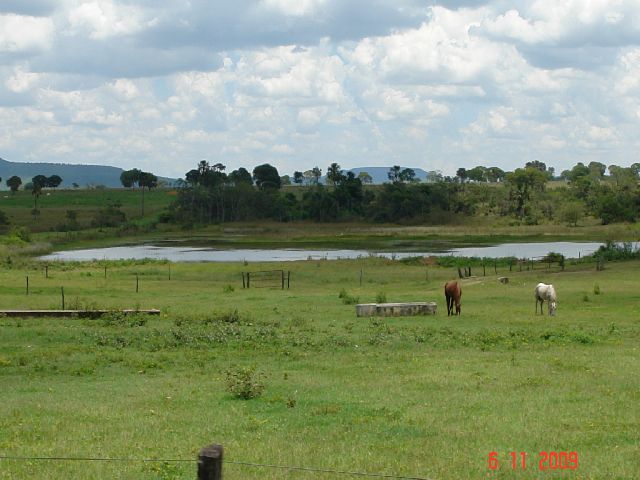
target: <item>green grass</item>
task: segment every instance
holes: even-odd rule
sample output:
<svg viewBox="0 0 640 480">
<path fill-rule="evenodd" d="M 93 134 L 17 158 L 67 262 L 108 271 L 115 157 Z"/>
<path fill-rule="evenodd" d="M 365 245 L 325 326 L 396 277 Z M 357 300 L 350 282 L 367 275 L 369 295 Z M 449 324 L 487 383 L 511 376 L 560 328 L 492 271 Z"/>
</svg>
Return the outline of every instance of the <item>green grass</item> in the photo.
<svg viewBox="0 0 640 480">
<path fill-rule="evenodd" d="M 106 207 L 109 203 L 118 202 L 129 220 L 139 220 L 141 216 L 141 191 L 137 189 L 128 189 L 98 188 L 96 189 L 59 190 L 44 190 L 38 201 L 38 208 L 40 214 L 36 219 L 31 215 L 34 207 L 34 199 L 30 192 L 21 190 L 14 194 L 7 192 L 0 193 L 0 209 L 6 213 L 12 225 L 25 226 L 29 228 L 34 232 L 41 232 L 55 229 L 61 224 L 67 222 L 66 215 L 67 210 L 77 210 L 77 223 L 85 229 L 90 224 L 93 217 L 98 210 Z M 175 199 L 174 190 L 160 189 L 155 189 L 151 191 L 145 191 L 145 217 L 154 217 L 170 203 Z"/>
<path fill-rule="evenodd" d="M 78 456 L 195 459 L 200 448 L 213 441 L 224 444 L 226 460 L 417 476 L 436 479 L 486 478 L 505 479 L 540 478 L 633 479 L 640 470 L 640 388 L 640 279 L 637 262 L 611 263 L 600 273 L 591 265 L 567 265 L 566 272 L 511 272 L 508 285 L 500 284 L 494 275 L 463 280 L 462 317 L 445 317 L 442 289 L 443 282 L 454 277 L 454 270 L 429 267 L 427 279 L 425 266 L 372 258 L 352 261 L 309 261 L 280 264 L 171 264 L 160 262 L 108 262 L 105 280 L 103 262 L 53 265 L 46 280 L 41 265 L 30 263 L 0 270 L 0 308 L 60 308 L 60 286 L 64 286 L 67 305 L 88 308 L 161 308 L 161 317 L 109 317 L 97 320 L 0 318 L 0 454 L 22 456 Z M 0 478 L 26 478 L 35 475 L 44 478 L 194 478 L 195 464 L 12 461 L 0 459 Z M 437 300 L 439 315 L 428 317 L 390 318 L 355 318 L 355 306 L 343 303 L 345 295 L 370 303 L 383 294 L 388 302 Z M 261 397 L 239 400 L 226 390 L 226 371 L 255 365 L 266 387 Z M 242 289 L 241 271 L 280 268 L 291 270 L 291 290 Z M 225 463 L 225 478 L 351 478 L 341 476 L 259 468 Z M 577 451 L 581 459 L 577 472 L 539 472 L 537 467 L 539 451 Z M 553 282 L 560 296 L 557 317 L 534 316 L 533 288 L 540 281 Z M 508 451 L 528 452 L 528 471 L 512 471 L 508 464 Z M 502 465 L 496 473 L 487 469 L 488 453 L 497 450 Z M 25 275 L 30 277 L 30 294 L 25 296 Z M 135 294 L 135 274 L 140 278 L 140 292 Z"/>
</svg>

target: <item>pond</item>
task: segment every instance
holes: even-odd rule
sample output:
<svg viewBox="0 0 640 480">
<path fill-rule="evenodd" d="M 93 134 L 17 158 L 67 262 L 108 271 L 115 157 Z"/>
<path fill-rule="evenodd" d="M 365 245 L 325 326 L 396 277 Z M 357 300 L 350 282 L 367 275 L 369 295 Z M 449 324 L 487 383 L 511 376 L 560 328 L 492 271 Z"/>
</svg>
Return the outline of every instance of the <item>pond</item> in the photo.
<svg viewBox="0 0 640 480">
<path fill-rule="evenodd" d="M 585 242 L 546 242 L 544 243 L 512 243 L 490 246 L 454 248 L 430 251 L 399 251 L 395 252 L 345 249 L 326 249 L 322 250 L 281 248 L 277 249 L 218 249 L 205 247 L 141 245 L 78 250 L 60 251 L 39 258 L 43 260 L 80 261 L 135 259 L 164 259 L 176 262 L 240 262 L 244 261 L 259 262 L 275 262 L 324 259 L 330 260 L 359 258 L 373 256 L 392 258 L 400 258 L 420 256 L 441 256 L 486 257 L 490 258 L 509 257 L 525 258 L 540 257 L 552 252 L 563 254 L 566 258 L 576 258 L 593 253 L 603 243 Z"/>
</svg>

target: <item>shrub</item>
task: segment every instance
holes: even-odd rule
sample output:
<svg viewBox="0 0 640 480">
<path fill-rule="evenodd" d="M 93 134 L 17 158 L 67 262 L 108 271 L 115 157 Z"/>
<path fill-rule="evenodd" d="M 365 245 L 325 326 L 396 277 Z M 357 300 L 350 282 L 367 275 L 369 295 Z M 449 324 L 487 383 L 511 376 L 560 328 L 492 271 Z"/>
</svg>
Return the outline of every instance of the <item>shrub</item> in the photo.
<svg viewBox="0 0 640 480">
<path fill-rule="evenodd" d="M 94 216 L 90 224 L 94 227 L 117 227 L 126 222 L 126 215 L 120 208 L 120 204 L 116 203 L 109 203 L 107 207 L 99 210 Z"/>
<path fill-rule="evenodd" d="M 600 288 L 598 284 L 595 284 L 594 287 L 593 291 L 595 295 L 600 295 L 601 291 L 600 292 Z"/>
<path fill-rule="evenodd" d="M 241 399 L 250 399 L 259 397 L 264 390 L 265 386 L 262 382 L 262 376 L 256 371 L 256 367 L 252 366 L 246 366 L 244 367 L 237 367 L 226 371 L 226 375 L 227 391 L 231 393 L 234 397 Z"/>
<path fill-rule="evenodd" d="M 359 297 L 355 297 L 350 295 L 346 295 L 348 296 L 342 298 L 342 303 L 346 305 L 348 305 L 357 304 L 359 301 Z"/>
<path fill-rule="evenodd" d="M 376 303 L 385 303 L 387 302 L 387 298 L 385 293 L 383 292 L 381 292 L 376 295 Z"/>
<path fill-rule="evenodd" d="M 359 303 L 359 297 L 355 297 L 348 294 L 344 288 L 339 292 L 338 298 L 342 299 L 342 303 L 346 305 L 355 304 Z"/>
</svg>

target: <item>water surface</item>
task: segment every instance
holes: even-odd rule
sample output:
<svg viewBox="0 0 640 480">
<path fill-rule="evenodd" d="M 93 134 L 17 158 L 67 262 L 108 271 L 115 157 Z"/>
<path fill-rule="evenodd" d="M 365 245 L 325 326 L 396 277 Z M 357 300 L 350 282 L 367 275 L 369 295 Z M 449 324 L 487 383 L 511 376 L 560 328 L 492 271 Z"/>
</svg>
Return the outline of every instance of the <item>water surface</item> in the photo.
<svg viewBox="0 0 640 480">
<path fill-rule="evenodd" d="M 329 260 L 361 258 L 371 256 L 377 256 L 389 258 L 400 258 L 420 256 L 440 256 L 485 257 L 493 258 L 506 257 L 527 258 L 540 257 L 552 252 L 563 254 L 566 258 L 575 258 L 593 253 L 603 243 L 587 242 L 548 242 L 544 243 L 510 243 L 491 246 L 454 248 L 437 251 L 382 251 L 343 249 L 231 249 L 219 249 L 206 247 L 139 245 L 63 251 L 40 257 L 43 260 L 84 261 L 99 260 L 144 259 L 164 259 L 176 262 L 239 262 L 243 261 L 260 262 L 274 262 L 325 259 Z"/>
</svg>

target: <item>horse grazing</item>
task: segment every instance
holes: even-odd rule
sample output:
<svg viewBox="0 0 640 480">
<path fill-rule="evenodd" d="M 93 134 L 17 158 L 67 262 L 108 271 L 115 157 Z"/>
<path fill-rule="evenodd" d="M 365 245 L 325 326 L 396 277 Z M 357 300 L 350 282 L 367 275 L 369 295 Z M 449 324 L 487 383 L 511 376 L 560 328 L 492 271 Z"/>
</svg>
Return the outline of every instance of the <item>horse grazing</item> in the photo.
<svg viewBox="0 0 640 480">
<path fill-rule="evenodd" d="M 447 312 L 448 316 L 453 315 L 453 307 L 455 301 L 455 315 L 461 315 L 461 287 L 457 281 L 450 281 L 445 284 L 444 289 L 445 296 L 447 307 Z"/>
<path fill-rule="evenodd" d="M 548 302 L 548 315 L 555 315 L 556 308 L 557 298 L 556 292 L 553 285 L 544 283 L 540 283 L 535 287 L 536 309 L 535 313 L 537 314 L 537 307 L 540 302 L 540 313 L 543 314 L 543 304 L 545 300 Z"/>
</svg>

